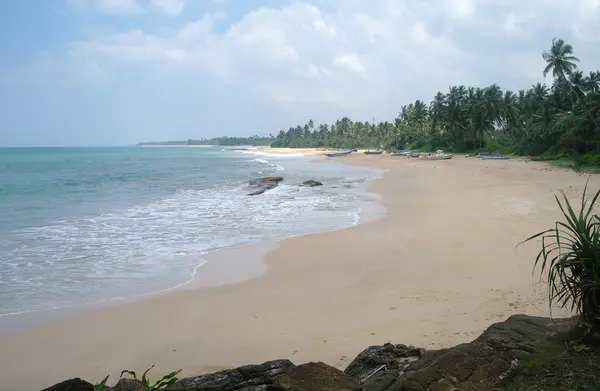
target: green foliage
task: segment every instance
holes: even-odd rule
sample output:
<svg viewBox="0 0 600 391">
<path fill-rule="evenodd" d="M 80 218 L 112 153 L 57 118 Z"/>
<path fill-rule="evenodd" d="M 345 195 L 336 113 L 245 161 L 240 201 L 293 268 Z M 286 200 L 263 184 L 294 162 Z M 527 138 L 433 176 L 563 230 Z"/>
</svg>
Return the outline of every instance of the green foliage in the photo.
<svg viewBox="0 0 600 391">
<path fill-rule="evenodd" d="M 600 72 L 590 72 L 587 76 L 577 69 L 578 58 L 574 56 L 572 46 L 560 39 L 553 39 L 551 47 L 541 55 L 547 63 L 541 74 L 555 77 L 551 86 L 537 84 L 517 92 L 501 89 L 496 83 L 486 87 L 451 86 L 447 92 L 438 92 L 429 104 L 419 100 L 400 107 L 400 111 L 393 122 L 360 122 L 344 117 L 331 124 L 316 125 L 312 120 L 305 124 L 279 131 L 271 145 L 277 147 L 385 148 L 389 150 L 406 148 L 427 151 L 442 149 L 458 152 L 497 151 L 522 155 L 541 156 L 557 155 L 569 158 L 584 165 L 598 165 L 597 159 L 588 157 L 588 153 L 600 153 Z"/>
<path fill-rule="evenodd" d="M 549 297 L 550 307 L 554 302 L 564 308 L 569 307 L 573 311 L 581 315 L 582 323 L 590 333 L 600 331 L 600 216 L 594 213 L 594 208 L 600 196 L 600 189 L 591 199 L 587 198 L 587 183 L 581 199 L 580 212 L 576 213 L 571 203 L 563 192 L 562 201 L 555 195 L 556 201 L 566 221 L 556 223 L 554 228 L 539 233 L 528 238 L 525 242 L 540 238 L 542 242 L 542 247 L 535 260 L 535 269 L 539 266 L 542 275 L 546 272 L 549 288 Z"/>
<path fill-rule="evenodd" d="M 150 380 L 147 376 L 148 372 L 155 366 L 153 365 L 145 371 L 142 376 L 140 380 L 145 389 L 149 391 L 155 391 L 168 386 L 176 382 L 179 379 L 176 377 L 181 371 L 181 369 L 170 373 L 164 376 L 159 380 L 153 384 L 150 383 Z M 126 373 L 133 377 L 134 379 L 138 379 L 135 371 L 127 370 L 123 370 L 121 373 L 121 377 Z"/>
<path fill-rule="evenodd" d="M 93 389 L 95 391 L 100 391 L 105 389 L 107 381 L 109 377 L 109 375 L 107 375 L 107 376 L 94 386 Z"/>
</svg>

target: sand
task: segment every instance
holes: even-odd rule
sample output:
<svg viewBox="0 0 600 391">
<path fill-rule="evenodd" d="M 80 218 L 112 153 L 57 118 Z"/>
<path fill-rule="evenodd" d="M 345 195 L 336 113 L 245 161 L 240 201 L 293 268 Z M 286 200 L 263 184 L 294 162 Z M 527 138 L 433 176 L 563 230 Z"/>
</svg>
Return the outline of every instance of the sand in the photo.
<svg viewBox="0 0 600 391">
<path fill-rule="evenodd" d="M 182 367 L 184 376 L 286 357 L 297 363 L 318 360 L 342 368 L 365 347 L 390 341 L 433 348 L 446 347 L 472 340 L 489 325 L 517 313 L 548 315 L 545 292 L 531 272 L 538 245 L 514 246 L 530 235 L 548 227 L 560 216 L 552 194 L 562 188 L 571 198 L 580 195 L 587 176 L 537 163 L 518 161 L 485 161 L 457 156 L 449 161 L 421 161 L 404 157 L 356 155 L 343 158 L 345 162 L 385 168 L 384 178 L 373 182 L 371 190 L 381 195 L 388 214 L 382 219 L 343 230 L 292 238 L 278 244 L 218 252 L 212 262 L 214 274 L 236 270 L 232 282 L 245 278 L 256 277 L 233 285 L 212 287 L 206 278 L 193 288 L 76 316 L 18 334 L 0 340 L 0 374 L 2 390 L 39 389 L 75 375 L 94 382 L 109 374 L 114 382 L 123 368 L 141 371 L 155 363 L 154 377 Z M 600 187 L 599 177 L 592 177 L 590 186 L 594 191 Z M 270 250 L 263 261 L 260 255 Z M 554 315 L 568 315 L 559 311 Z"/>
</svg>

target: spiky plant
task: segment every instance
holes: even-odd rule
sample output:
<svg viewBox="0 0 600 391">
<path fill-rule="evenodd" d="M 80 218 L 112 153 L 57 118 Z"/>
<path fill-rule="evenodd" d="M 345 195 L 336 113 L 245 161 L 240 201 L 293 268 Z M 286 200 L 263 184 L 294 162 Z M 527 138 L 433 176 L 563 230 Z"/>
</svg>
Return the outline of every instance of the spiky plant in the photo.
<svg viewBox="0 0 600 391">
<path fill-rule="evenodd" d="M 140 380 L 145 390 L 151 391 L 155 391 L 168 386 L 176 382 L 179 379 L 176 377 L 181 371 L 181 369 L 172 372 L 164 376 L 154 384 L 150 383 L 150 380 L 147 376 L 148 372 L 155 366 L 153 365 L 145 371 L 142 376 Z M 138 379 L 137 378 L 136 372 L 129 370 L 123 370 L 121 373 L 121 377 L 126 373 L 133 377 L 134 379 Z"/>
<path fill-rule="evenodd" d="M 594 208 L 600 195 L 600 189 L 590 200 L 587 196 L 587 182 L 582 196 L 579 214 L 577 214 L 566 196 L 562 191 L 562 201 L 555 195 L 556 201 L 566 221 L 557 221 L 555 227 L 534 235 L 523 242 L 527 242 L 540 238 L 542 242 L 542 247 L 535 260 L 534 271 L 539 267 L 541 276 L 546 275 L 548 285 L 549 305 L 557 304 L 564 308 L 569 308 L 573 312 L 581 315 L 582 325 L 591 333 L 600 331 L 600 217 L 594 213 Z"/>
</svg>

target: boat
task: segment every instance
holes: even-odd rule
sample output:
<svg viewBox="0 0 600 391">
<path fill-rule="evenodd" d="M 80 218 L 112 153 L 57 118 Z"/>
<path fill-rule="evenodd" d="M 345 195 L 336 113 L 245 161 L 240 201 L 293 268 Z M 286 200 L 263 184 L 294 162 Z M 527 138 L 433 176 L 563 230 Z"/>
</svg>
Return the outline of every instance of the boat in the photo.
<svg viewBox="0 0 600 391">
<path fill-rule="evenodd" d="M 512 154 L 507 155 L 505 154 L 487 154 L 485 155 L 479 155 L 480 158 L 484 160 L 509 160 L 514 155 Z"/>
<path fill-rule="evenodd" d="M 439 153 L 435 153 L 437 154 L 423 155 L 419 156 L 419 159 L 428 160 L 448 160 L 452 158 L 454 154 Z"/>
<path fill-rule="evenodd" d="M 347 150 L 349 151 L 337 152 L 333 153 L 329 153 L 325 154 L 325 156 L 330 157 L 338 157 L 345 156 L 350 154 L 355 150 Z"/>
<path fill-rule="evenodd" d="M 379 155 L 383 153 L 383 150 L 378 150 L 376 151 L 368 151 L 362 152 L 366 155 Z"/>
</svg>

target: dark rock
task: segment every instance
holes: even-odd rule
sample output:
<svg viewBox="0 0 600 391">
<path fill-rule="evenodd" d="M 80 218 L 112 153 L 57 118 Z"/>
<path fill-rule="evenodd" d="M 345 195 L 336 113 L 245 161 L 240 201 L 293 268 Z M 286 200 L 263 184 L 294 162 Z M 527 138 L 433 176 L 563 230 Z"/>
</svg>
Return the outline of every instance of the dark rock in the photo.
<svg viewBox="0 0 600 391">
<path fill-rule="evenodd" d="M 314 180 L 307 180 L 302 183 L 303 186 L 311 187 L 322 186 L 323 184 L 324 183 Z"/>
<path fill-rule="evenodd" d="M 534 352 L 558 334 L 568 331 L 576 324 L 576 319 L 554 319 L 516 315 L 502 322 L 491 325 L 482 335 L 470 343 L 462 344 L 452 348 L 424 352 L 419 360 L 409 363 L 406 367 L 379 372 L 365 381 L 363 385 L 363 391 L 438 391 L 472 389 L 485 389 L 494 385 L 511 373 L 518 365 L 519 361 L 526 359 Z M 347 370 L 357 374 L 355 378 L 361 379 L 361 363 L 367 360 L 363 357 L 371 357 L 373 354 L 365 354 L 370 348 L 361 354 L 364 359 L 358 360 L 360 355 L 350 365 Z M 371 364 L 364 364 L 365 369 Z"/>
<path fill-rule="evenodd" d="M 169 389 L 195 389 L 209 391 L 208 389 L 227 391 L 241 390 L 246 391 L 254 391 L 265 390 L 267 385 L 271 384 L 278 377 L 295 366 L 290 360 L 276 360 L 257 365 L 249 365 L 205 375 L 185 378 L 166 388 Z"/>
<path fill-rule="evenodd" d="M 79 378 L 73 378 L 54 385 L 41 391 L 94 391 L 94 386 L 90 383 L 83 380 Z"/>
<path fill-rule="evenodd" d="M 262 194 L 267 191 L 277 187 L 280 182 L 283 181 L 283 177 L 276 176 L 274 177 L 266 177 L 250 180 L 249 185 L 257 187 L 257 189 L 247 194 L 250 196 L 253 196 Z"/>
<path fill-rule="evenodd" d="M 403 370 L 409 363 L 418 359 L 426 352 L 422 349 L 411 346 L 401 345 L 403 344 L 394 345 L 388 342 L 382 346 L 372 346 L 362 351 L 348 366 L 344 372 L 355 379 L 361 382 L 379 368 L 385 366 L 387 370 Z"/>
<path fill-rule="evenodd" d="M 143 384 L 140 380 L 127 378 L 121 378 L 118 382 L 113 388 L 117 391 L 147 391 Z"/>
<path fill-rule="evenodd" d="M 291 369 L 276 379 L 273 385 L 267 386 L 266 391 L 329 391 L 333 390 L 340 391 L 361 391 L 362 387 L 360 383 L 336 368 L 332 367 L 321 362 L 317 363 L 312 363 L 303 364 Z"/>
</svg>

